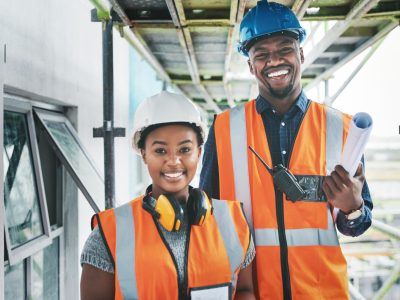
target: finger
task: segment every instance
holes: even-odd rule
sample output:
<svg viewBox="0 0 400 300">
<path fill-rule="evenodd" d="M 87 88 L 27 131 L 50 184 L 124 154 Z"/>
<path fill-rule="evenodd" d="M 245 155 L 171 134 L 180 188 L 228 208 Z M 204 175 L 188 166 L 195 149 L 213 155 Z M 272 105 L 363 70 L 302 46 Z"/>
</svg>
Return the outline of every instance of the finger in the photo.
<svg viewBox="0 0 400 300">
<path fill-rule="evenodd" d="M 365 181 L 365 179 L 364 166 L 362 162 L 360 162 L 356 171 L 355 176 L 354 174 L 354 179 L 358 181 L 363 184 Z"/>
<path fill-rule="evenodd" d="M 327 185 L 326 180 L 324 180 L 323 185 L 322 187 L 324 192 L 328 199 L 333 199 L 334 197 L 334 195 L 328 184 Z"/>
<path fill-rule="evenodd" d="M 351 181 L 351 179 L 349 173 L 345 170 L 343 166 L 339 165 L 338 164 L 335 168 L 335 170 L 340 177 L 342 182 L 346 185 L 349 185 Z"/>
<path fill-rule="evenodd" d="M 332 174 L 335 172 L 332 172 L 331 176 L 326 177 L 324 181 L 324 184 L 328 186 L 330 190 L 333 194 L 339 193 L 339 190 L 334 181 L 332 178 Z"/>
<path fill-rule="evenodd" d="M 364 167 L 362 162 L 360 162 L 357 168 L 355 175 L 355 177 L 362 176 L 366 175 L 365 174 L 364 171 Z"/>
<path fill-rule="evenodd" d="M 331 173 L 331 175 L 333 182 L 335 185 L 338 191 L 344 191 L 342 190 L 346 188 L 346 185 L 341 176 L 339 176 L 338 172 L 335 171 Z"/>
</svg>

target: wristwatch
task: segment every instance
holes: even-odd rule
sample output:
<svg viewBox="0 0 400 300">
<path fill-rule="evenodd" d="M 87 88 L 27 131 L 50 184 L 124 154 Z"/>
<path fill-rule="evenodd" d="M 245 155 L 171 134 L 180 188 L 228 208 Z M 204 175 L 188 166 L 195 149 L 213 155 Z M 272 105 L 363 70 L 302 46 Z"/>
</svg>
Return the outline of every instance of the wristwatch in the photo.
<svg viewBox="0 0 400 300">
<path fill-rule="evenodd" d="M 363 214 L 364 208 L 364 202 L 363 200 L 361 207 L 355 210 L 353 210 L 349 213 L 345 215 L 346 219 L 349 220 L 354 220 L 361 216 Z"/>
</svg>

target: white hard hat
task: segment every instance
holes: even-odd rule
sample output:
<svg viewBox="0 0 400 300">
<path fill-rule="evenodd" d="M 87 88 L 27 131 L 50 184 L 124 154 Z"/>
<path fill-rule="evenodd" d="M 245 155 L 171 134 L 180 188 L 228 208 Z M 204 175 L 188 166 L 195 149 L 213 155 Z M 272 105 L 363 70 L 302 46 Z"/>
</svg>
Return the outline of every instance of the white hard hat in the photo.
<svg viewBox="0 0 400 300">
<path fill-rule="evenodd" d="M 133 130 L 133 147 L 136 153 L 140 155 L 140 150 L 138 146 L 143 130 L 152 125 L 180 122 L 194 124 L 200 128 L 203 139 L 205 135 L 205 126 L 201 119 L 200 113 L 196 106 L 189 99 L 182 95 L 165 91 L 152 96 L 140 103 L 135 112 Z"/>
</svg>

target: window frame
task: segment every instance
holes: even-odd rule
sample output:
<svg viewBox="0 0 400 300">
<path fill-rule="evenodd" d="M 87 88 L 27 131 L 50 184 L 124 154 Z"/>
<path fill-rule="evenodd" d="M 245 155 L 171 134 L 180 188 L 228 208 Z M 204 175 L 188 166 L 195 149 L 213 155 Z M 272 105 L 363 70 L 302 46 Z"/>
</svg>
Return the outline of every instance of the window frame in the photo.
<svg viewBox="0 0 400 300">
<path fill-rule="evenodd" d="M 63 228 L 57 228 L 53 233 L 53 237 L 51 243 L 47 246 L 49 246 L 54 242 L 58 241 L 58 270 L 59 268 L 58 285 L 59 295 L 58 299 L 64 299 L 64 267 L 62 258 L 64 254 L 64 245 Z M 27 257 L 21 261 L 17 262 L 22 264 L 23 268 L 24 286 L 20 287 L 23 289 L 25 298 L 30 298 L 32 294 L 32 282 L 33 282 L 31 270 L 32 266 L 32 257 L 35 253 L 31 256 Z M 7 262 L 3 263 L 4 268 L 6 267 L 13 266 L 8 260 Z M 43 252 L 45 248 L 38 250 L 38 251 L 42 250 Z"/>
<path fill-rule="evenodd" d="M 76 184 L 91 206 L 95 213 L 97 213 L 104 209 L 104 207 L 99 207 L 95 200 L 90 193 L 80 178 L 80 177 L 71 165 L 67 157 L 63 154 L 63 149 L 53 137 L 49 132 L 48 128 L 44 123 L 43 117 L 49 120 L 62 123 L 66 126 L 79 147 L 82 151 L 95 173 L 96 173 L 103 184 L 104 189 L 104 180 L 90 156 L 85 148 L 78 135 L 75 129 L 70 122 L 67 117 L 60 113 L 55 112 L 35 107 L 33 109 L 35 115 L 39 121 L 42 127 L 44 128 L 49 141 L 55 152 L 57 157 L 59 158 L 62 164 L 73 179 Z M 104 199 L 99 199 L 99 201 L 104 201 L 105 197 Z"/>
<path fill-rule="evenodd" d="M 31 149 L 32 160 L 35 178 L 35 183 L 38 195 L 38 198 L 43 229 L 43 234 L 27 242 L 12 249 L 10 241 L 10 237 L 8 229 L 8 221 L 6 217 L 5 205 L 3 210 L 4 214 L 4 221 L 6 248 L 8 256 L 8 261 L 11 266 L 27 258 L 42 249 L 46 247 L 52 243 L 50 223 L 49 218 L 43 180 L 38 148 L 36 137 L 36 132 L 34 123 L 32 106 L 29 102 L 23 101 L 16 101 L 4 94 L 4 110 L 25 114 L 27 122 L 28 132 Z M 2 201 L 4 201 L 4 193 L 3 197 Z"/>
</svg>

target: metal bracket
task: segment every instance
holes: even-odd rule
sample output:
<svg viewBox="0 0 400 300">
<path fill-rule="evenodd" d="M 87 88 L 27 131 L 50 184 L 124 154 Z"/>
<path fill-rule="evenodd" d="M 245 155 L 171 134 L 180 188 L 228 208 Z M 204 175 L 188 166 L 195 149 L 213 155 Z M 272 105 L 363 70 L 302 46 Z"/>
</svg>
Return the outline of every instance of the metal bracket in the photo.
<svg viewBox="0 0 400 300">
<path fill-rule="evenodd" d="M 113 128 L 97 127 L 99 128 L 93 128 L 93 136 L 94 138 L 103 137 L 105 136 L 105 132 L 109 132 L 111 131 L 113 135 L 113 137 L 125 137 L 126 135 L 126 129 L 124 128 L 119 127 Z"/>
<path fill-rule="evenodd" d="M 97 8 L 93 8 L 92 10 L 91 8 L 91 21 L 94 22 L 103 22 L 111 18 L 111 19 L 113 22 L 114 23 L 118 23 L 123 24 L 122 20 L 118 14 L 111 8 L 110 13 L 109 11 L 109 16 L 105 16 L 99 15 Z"/>
</svg>

